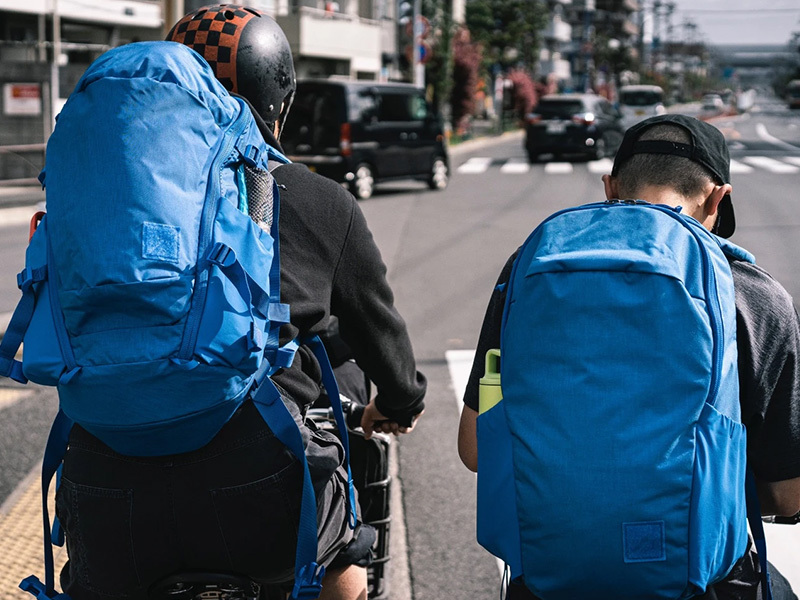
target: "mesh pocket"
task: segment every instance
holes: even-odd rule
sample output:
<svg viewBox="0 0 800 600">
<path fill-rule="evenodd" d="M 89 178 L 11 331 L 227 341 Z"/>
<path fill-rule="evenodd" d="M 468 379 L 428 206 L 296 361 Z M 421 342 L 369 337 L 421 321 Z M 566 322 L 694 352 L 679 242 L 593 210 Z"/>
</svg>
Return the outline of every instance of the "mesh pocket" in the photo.
<svg viewBox="0 0 800 600">
<path fill-rule="evenodd" d="M 273 195 L 274 179 L 268 171 L 255 168 L 245 165 L 244 169 L 247 194 L 248 213 L 252 220 L 265 232 L 269 233 L 272 227 L 273 215 Z"/>
</svg>

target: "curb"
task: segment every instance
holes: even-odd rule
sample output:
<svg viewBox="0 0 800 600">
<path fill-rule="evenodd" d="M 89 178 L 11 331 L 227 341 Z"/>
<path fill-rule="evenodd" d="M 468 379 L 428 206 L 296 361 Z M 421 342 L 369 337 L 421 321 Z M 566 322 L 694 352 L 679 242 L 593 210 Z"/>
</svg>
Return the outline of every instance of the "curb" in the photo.
<svg viewBox="0 0 800 600">
<path fill-rule="evenodd" d="M 523 138 L 525 133 L 523 129 L 512 131 L 498 135 L 481 137 L 465 141 L 453 146 L 448 147 L 448 151 L 451 157 L 457 157 L 472 151 L 487 147 L 498 145 L 505 142 Z"/>
</svg>

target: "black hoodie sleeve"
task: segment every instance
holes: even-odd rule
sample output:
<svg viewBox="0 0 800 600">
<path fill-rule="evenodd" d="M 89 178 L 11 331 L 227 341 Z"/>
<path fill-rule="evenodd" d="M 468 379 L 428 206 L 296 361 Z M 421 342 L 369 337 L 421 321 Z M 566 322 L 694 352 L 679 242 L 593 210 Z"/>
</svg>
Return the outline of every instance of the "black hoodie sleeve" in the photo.
<svg viewBox="0 0 800 600">
<path fill-rule="evenodd" d="M 394 307 L 394 297 L 386 278 L 386 268 L 362 212 L 354 200 L 348 233 L 334 277 L 331 302 L 331 312 L 338 317 L 342 336 L 352 350 L 356 362 L 376 385 L 378 392 L 376 403 L 378 410 L 388 418 L 404 425 L 410 425 L 412 417 L 423 410 L 426 380 L 423 374 L 416 370 L 414 356 L 405 323 Z"/>
</svg>

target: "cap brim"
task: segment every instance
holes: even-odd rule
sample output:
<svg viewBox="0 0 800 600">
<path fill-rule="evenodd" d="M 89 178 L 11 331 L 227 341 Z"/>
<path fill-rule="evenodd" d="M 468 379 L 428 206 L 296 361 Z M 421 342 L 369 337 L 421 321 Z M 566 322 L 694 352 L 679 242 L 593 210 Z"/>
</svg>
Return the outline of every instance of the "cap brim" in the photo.
<svg viewBox="0 0 800 600">
<path fill-rule="evenodd" d="M 734 211 L 730 195 L 726 194 L 721 201 L 718 208 L 718 219 L 714 229 L 714 233 L 719 236 L 725 238 L 729 238 L 735 232 L 735 218 Z"/>
</svg>

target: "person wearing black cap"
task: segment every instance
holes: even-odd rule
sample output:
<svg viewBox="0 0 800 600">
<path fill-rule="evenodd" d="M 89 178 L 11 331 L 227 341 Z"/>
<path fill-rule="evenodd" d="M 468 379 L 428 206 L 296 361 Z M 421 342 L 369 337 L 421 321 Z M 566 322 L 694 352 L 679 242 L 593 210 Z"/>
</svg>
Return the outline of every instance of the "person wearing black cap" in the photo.
<svg viewBox="0 0 800 600">
<path fill-rule="evenodd" d="M 746 426 L 748 459 L 755 473 L 762 515 L 796 515 L 800 510 L 800 322 L 791 297 L 767 272 L 754 264 L 729 258 L 736 300 L 738 359 L 742 421 Z M 644 120 L 627 131 L 616 156 L 611 174 L 602 177 L 606 198 L 610 200 L 643 200 L 649 203 L 681 207 L 682 214 L 692 217 L 718 236 L 727 238 L 734 234 L 736 224 L 731 196 L 729 151 L 723 135 L 712 125 L 684 115 L 663 115 Z M 515 251 L 502 270 L 488 306 L 476 350 L 476 356 L 465 393 L 458 439 L 459 455 L 468 468 L 477 472 L 477 451 L 478 381 L 483 374 L 485 354 L 490 349 L 500 347 L 501 326 L 507 286 L 516 255 Z M 710 587 L 700 598 L 708 600 L 755 600 L 762 597 L 759 588 L 760 568 L 752 543 L 748 540 L 748 550 L 724 580 Z M 774 599 L 797 599 L 785 578 L 770 565 Z M 512 581 L 508 598 L 522 600 L 536 598 L 523 584 Z"/>
</svg>

